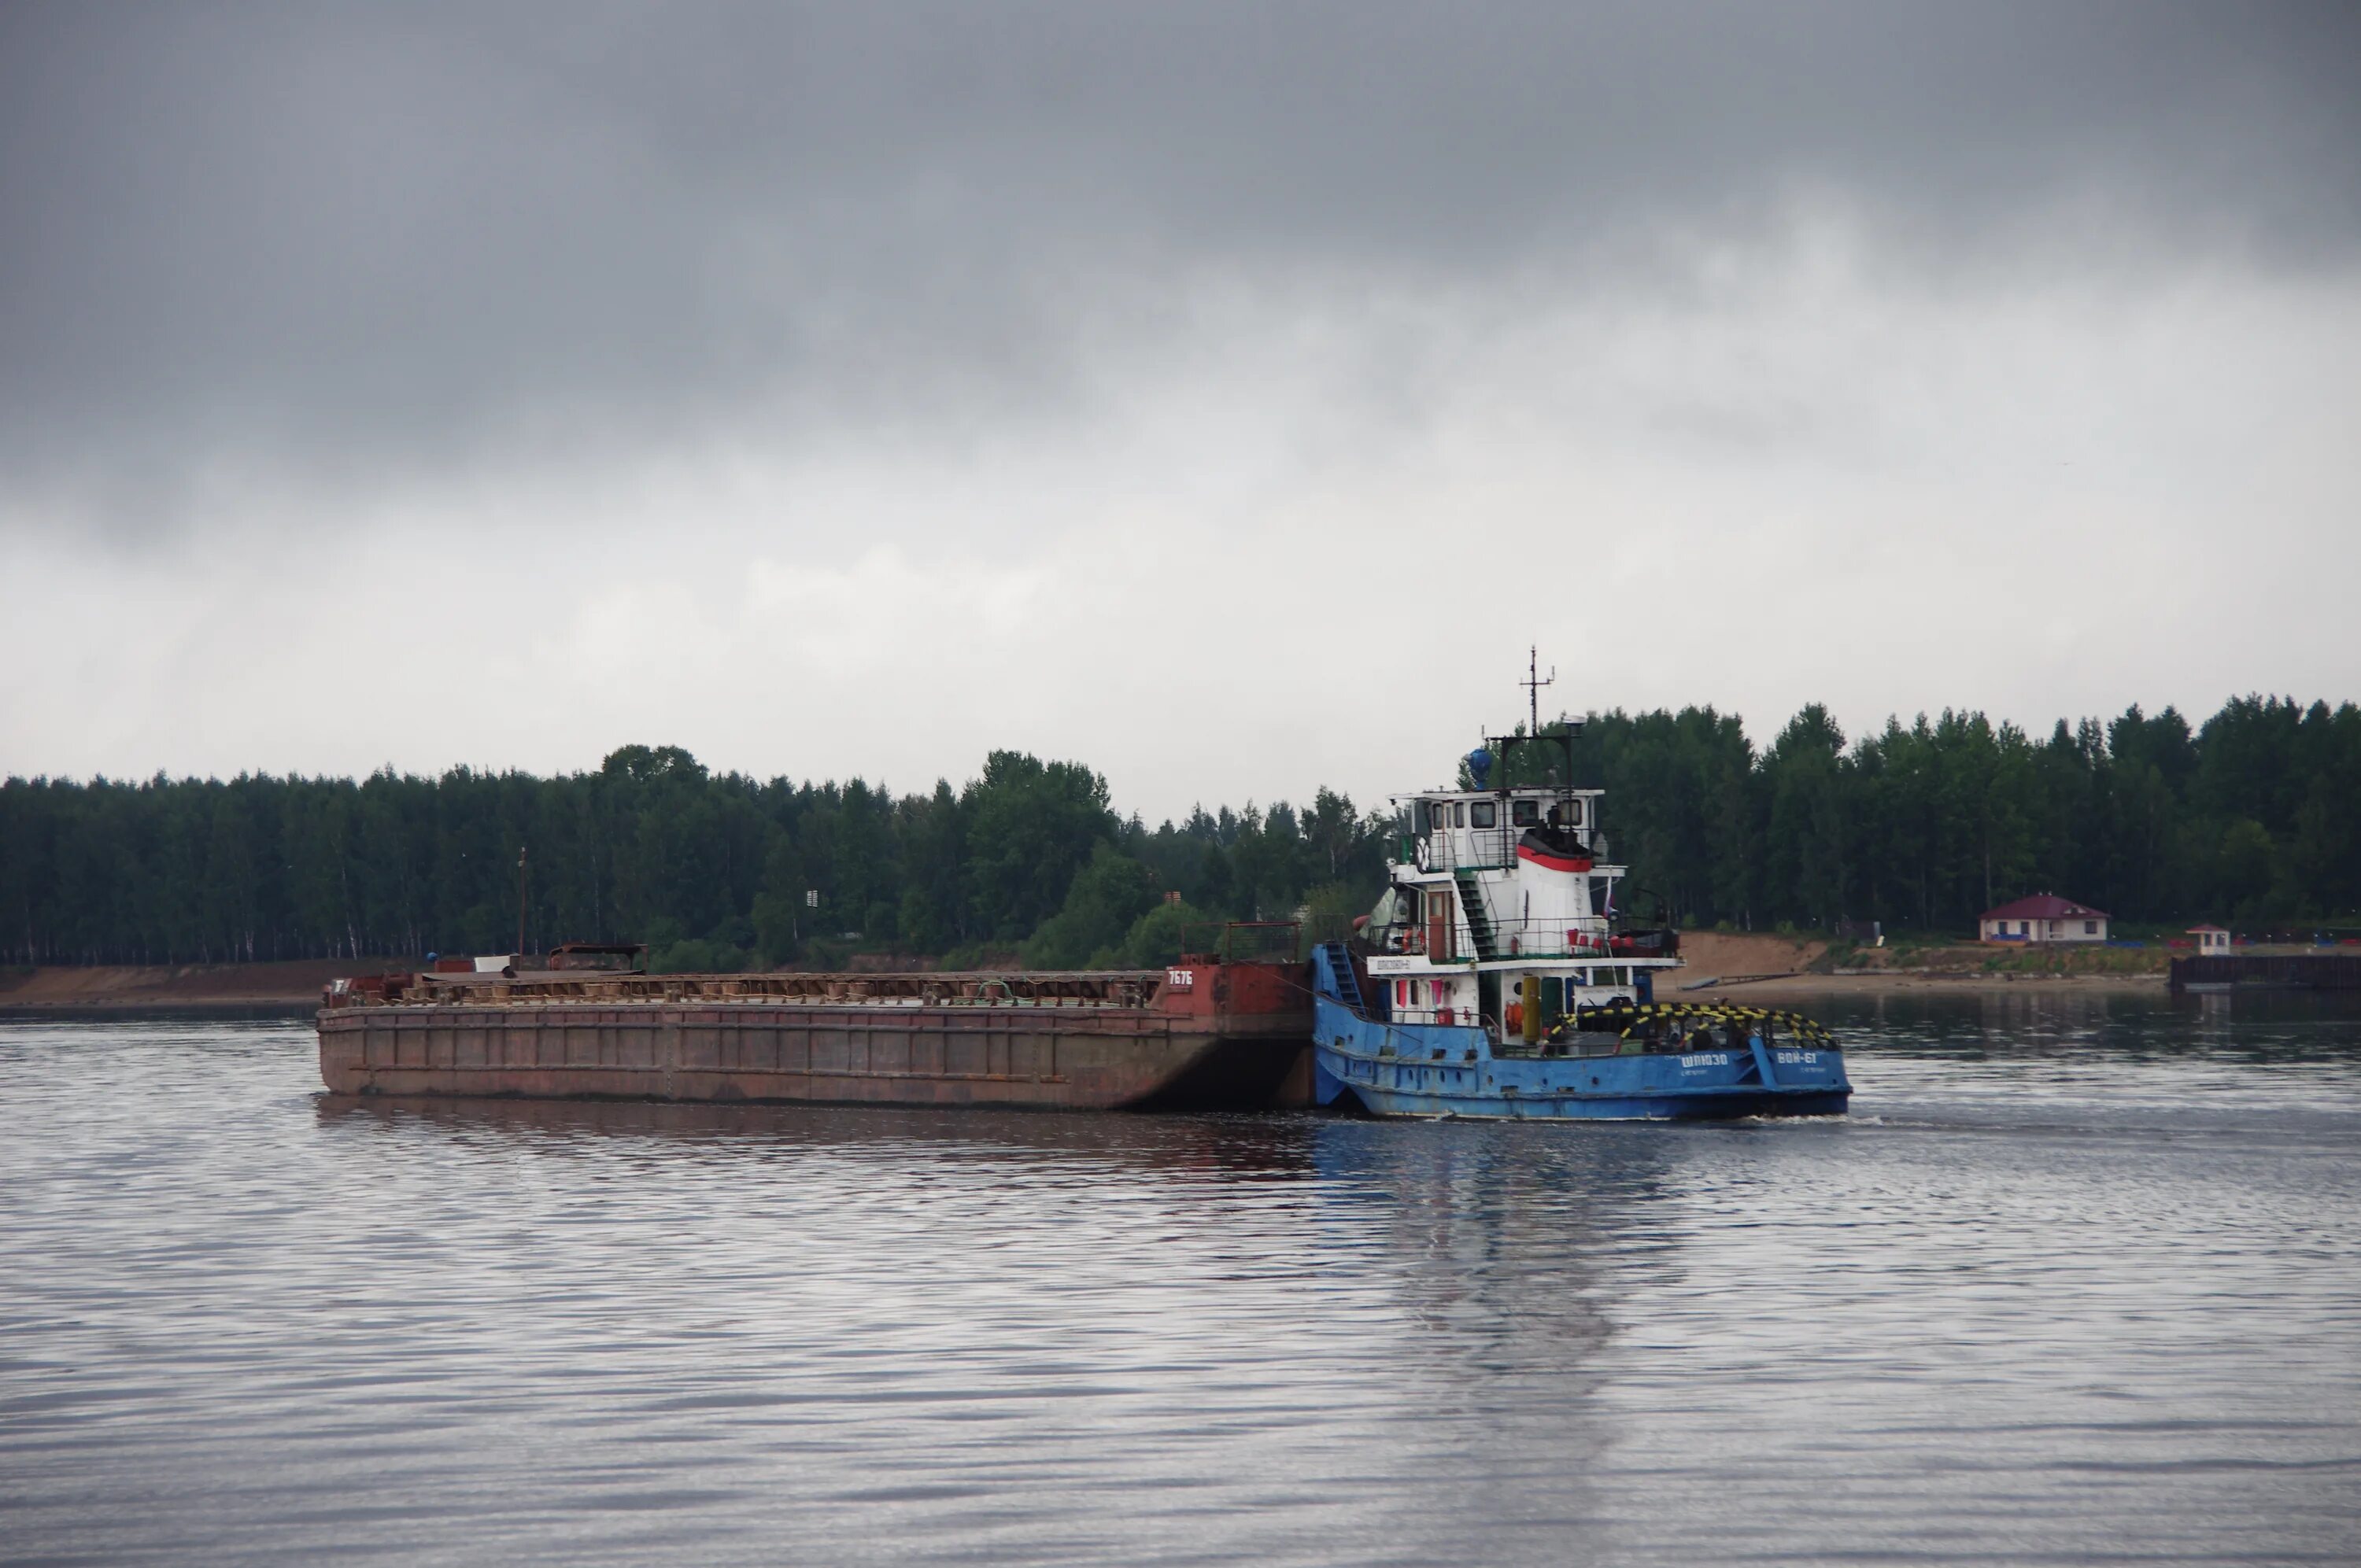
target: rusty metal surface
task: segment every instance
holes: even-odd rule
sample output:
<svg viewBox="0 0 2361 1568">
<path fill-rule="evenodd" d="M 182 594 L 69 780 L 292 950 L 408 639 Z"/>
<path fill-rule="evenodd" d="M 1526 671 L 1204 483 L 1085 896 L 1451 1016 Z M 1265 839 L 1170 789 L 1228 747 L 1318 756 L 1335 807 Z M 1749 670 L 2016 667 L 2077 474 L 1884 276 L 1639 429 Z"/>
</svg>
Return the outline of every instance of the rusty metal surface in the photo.
<svg viewBox="0 0 2361 1568">
<path fill-rule="evenodd" d="M 818 1002 L 834 1005 L 1098 1005 L 1137 1008 L 1152 1003 L 1166 985 L 1167 971 L 889 973 L 650 974 L 587 970 L 544 970 L 508 976 L 494 972 L 430 973 L 389 977 L 324 995 L 325 1007 L 441 1004 L 524 1005 L 566 1003 Z"/>
<path fill-rule="evenodd" d="M 1248 964 L 1188 970 L 1051 974 L 469 977 L 417 976 L 331 994 L 317 1018 L 323 1078 L 331 1091 L 354 1094 L 969 1104 L 1087 1110 L 1171 1102 L 1257 1108 L 1283 1100 L 1310 1039 L 1310 999 L 1293 966 Z"/>
</svg>

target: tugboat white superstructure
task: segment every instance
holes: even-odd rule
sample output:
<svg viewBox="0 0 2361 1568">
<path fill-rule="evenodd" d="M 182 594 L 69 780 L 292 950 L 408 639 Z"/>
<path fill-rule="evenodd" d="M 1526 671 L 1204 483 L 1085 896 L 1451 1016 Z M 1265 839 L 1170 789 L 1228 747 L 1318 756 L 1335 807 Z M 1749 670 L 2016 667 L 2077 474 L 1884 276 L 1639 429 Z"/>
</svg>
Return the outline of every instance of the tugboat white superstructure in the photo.
<svg viewBox="0 0 2361 1568">
<path fill-rule="evenodd" d="M 1315 1098 L 1324 1105 L 1350 1097 L 1376 1114 L 1558 1118 L 1653 1118 L 1841 1113 L 1850 1093 L 1840 1053 L 1822 1025 L 1793 1014 L 1720 1004 L 1659 1002 L 1657 979 L 1679 966 L 1677 933 L 1664 922 L 1631 930 L 1620 920 L 1617 890 L 1626 869 L 1609 861 L 1598 819 L 1603 791 L 1572 788 L 1573 723 L 1556 781 L 1492 787 L 1489 777 L 1502 760 L 1484 747 L 1467 756 L 1463 785 L 1394 797 L 1400 817 L 1389 883 L 1356 944 L 1326 943 L 1313 954 Z M 1488 743 L 1534 757 L 1548 745 L 1531 731 Z"/>
</svg>

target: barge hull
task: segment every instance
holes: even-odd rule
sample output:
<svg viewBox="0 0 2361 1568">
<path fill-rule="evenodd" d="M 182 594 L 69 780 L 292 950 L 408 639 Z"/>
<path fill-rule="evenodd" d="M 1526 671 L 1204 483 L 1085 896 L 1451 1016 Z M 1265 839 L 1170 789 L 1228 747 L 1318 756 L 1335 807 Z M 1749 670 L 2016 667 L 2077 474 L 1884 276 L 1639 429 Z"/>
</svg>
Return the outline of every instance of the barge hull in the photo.
<svg viewBox="0 0 2361 1568">
<path fill-rule="evenodd" d="M 825 1009 L 710 1007 L 360 1009 L 322 1013 L 319 1028 L 322 1076 L 331 1092 L 381 1095 L 862 1102 L 1086 1109 L 1120 1108 L 1164 1099 L 1195 1103 L 1270 1103 L 1302 1047 L 1283 1038 L 1239 1038 L 1149 1015 L 1060 1018 L 1053 1012 L 979 1016 L 950 1012 L 849 1017 Z"/>
<path fill-rule="evenodd" d="M 1014 974 L 645 976 L 641 974 L 495 973 L 400 975 L 334 988 L 317 1019 L 322 1079 L 331 1093 L 376 1096 L 864 1103 L 1091 1110 L 1152 1106 L 1242 1108 L 1310 1103 L 1310 1004 L 1295 963 L 1187 959 L 1166 971 Z"/>
</svg>

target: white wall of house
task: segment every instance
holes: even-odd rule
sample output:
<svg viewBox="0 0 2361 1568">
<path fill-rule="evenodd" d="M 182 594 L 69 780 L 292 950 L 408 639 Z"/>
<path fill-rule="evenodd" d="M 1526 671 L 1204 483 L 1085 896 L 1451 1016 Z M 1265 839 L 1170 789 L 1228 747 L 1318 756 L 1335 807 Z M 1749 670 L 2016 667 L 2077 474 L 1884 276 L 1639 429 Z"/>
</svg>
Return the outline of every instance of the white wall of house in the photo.
<svg viewBox="0 0 2361 1568">
<path fill-rule="evenodd" d="M 2102 916 L 2051 919 L 1990 919 L 1981 922 L 1981 939 L 1987 941 L 2015 941 L 2057 943 L 2104 943 L 2108 938 L 2108 917 Z"/>
</svg>

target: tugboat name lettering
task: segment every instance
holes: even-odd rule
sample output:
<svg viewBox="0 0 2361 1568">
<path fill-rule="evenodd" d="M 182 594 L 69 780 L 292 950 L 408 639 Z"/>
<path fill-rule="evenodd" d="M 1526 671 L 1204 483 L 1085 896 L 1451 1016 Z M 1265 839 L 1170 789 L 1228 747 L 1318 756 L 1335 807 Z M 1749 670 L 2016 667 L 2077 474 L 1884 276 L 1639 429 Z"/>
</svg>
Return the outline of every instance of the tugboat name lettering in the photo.
<svg viewBox="0 0 2361 1568">
<path fill-rule="evenodd" d="M 1775 1060 L 1781 1064 L 1817 1065 L 1820 1054 L 1815 1051 L 1782 1050 L 1775 1053 Z"/>
<path fill-rule="evenodd" d="M 1189 969 L 1173 968 L 1168 970 L 1168 984 L 1170 988 L 1176 991 L 1193 989 L 1193 971 Z"/>
<path fill-rule="evenodd" d="M 1685 1069 L 1711 1066 L 1730 1066 L 1730 1057 L 1725 1052 L 1689 1053 L 1681 1056 L 1680 1060 Z"/>
</svg>

